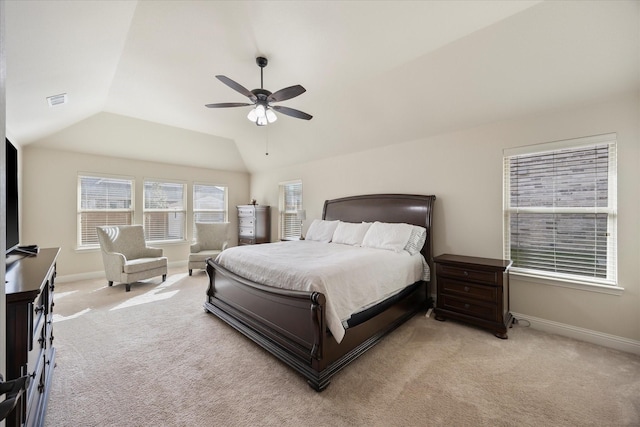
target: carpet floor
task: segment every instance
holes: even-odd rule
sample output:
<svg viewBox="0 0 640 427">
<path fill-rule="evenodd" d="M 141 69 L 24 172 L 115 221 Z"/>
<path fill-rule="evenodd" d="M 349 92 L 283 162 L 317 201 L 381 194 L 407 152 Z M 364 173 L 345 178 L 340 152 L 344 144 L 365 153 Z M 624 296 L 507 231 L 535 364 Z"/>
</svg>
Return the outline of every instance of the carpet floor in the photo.
<svg viewBox="0 0 640 427">
<path fill-rule="evenodd" d="M 197 269 L 192 277 L 175 269 L 162 284 L 159 278 L 134 284 L 128 294 L 122 286 L 107 287 L 104 280 L 91 280 L 56 284 L 54 328 L 56 360 L 45 425 L 50 427 L 109 426 L 542 426 L 640 426 L 640 356 L 630 354 L 516 325 L 509 332 L 509 340 L 500 340 L 488 332 L 451 321 L 439 322 L 418 314 L 338 374 L 326 390 L 318 394 L 309 387 L 303 378 L 220 320 L 202 310 L 208 276 Z"/>
</svg>

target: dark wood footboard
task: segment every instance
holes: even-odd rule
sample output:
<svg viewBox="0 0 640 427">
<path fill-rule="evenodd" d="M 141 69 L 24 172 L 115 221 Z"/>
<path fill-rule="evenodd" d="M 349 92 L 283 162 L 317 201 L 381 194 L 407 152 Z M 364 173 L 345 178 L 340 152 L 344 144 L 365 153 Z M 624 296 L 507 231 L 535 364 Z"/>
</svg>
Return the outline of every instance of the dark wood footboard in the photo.
<svg viewBox="0 0 640 427">
<path fill-rule="evenodd" d="M 323 390 L 329 383 L 332 376 L 345 366 L 374 345 L 387 334 L 402 324 L 417 312 L 426 308 L 426 286 L 423 281 L 412 292 L 388 309 L 369 320 L 348 330 L 339 345 L 327 328 L 325 317 L 325 295 L 315 292 L 291 291 L 257 284 L 235 274 L 209 259 L 207 263 L 207 272 L 209 279 L 205 309 L 218 317 L 264 348 L 306 378 L 311 387 L 318 391 Z"/>
</svg>

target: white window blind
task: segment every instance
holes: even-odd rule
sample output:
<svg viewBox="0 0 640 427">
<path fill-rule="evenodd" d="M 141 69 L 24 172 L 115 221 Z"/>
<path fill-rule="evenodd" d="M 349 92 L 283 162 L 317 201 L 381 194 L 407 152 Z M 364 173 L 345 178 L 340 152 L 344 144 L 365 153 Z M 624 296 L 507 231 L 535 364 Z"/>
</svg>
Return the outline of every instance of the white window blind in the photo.
<svg viewBox="0 0 640 427">
<path fill-rule="evenodd" d="M 146 180 L 144 183 L 144 221 L 145 239 L 148 241 L 180 241 L 185 240 L 186 217 L 185 188 L 185 183 Z"/>
<path fill-rule="evenodd" d="M 78 175 L 78 226 L 77 239 L 79 248 L 88 247 L 96 247 L 99 243 L 95 227 L 109 225 L 131 225 L 133 218 L 133 193 L 134 183 L 133 179 L 95 176 Z"/>
<path fill-rule="evenodd" d="M 538 276 L 544 276 L 565 280 L 617 286 L 616 221 L 617 200 L 616 195 L 616 134 L 609 134 L 505 151 L 504 162 L 505 209 L 504 232 L 505 237 L 504 256 L 513 261 L 512 271 Z"/>
<path fill-rule="evenodd" d="M 301 235 L 302 225 L 297 215 L 298 210 L 302 209 L 302 181 L 292 181 L 280 184 L 280 229 L 281 239 L 294 238 L 299 238 Z"/>
<path fill-rule="evenodd" d="M 200 184 L 196 183 L 193 187 L 193 218 L 194 222 L 193 227 L 193 238 L 197 238 L 196 231 L 195 222 L 207 223 L 226 222 L 228 217 L 227 191 L 227 187 L 208 184 Z"/>
</svg>

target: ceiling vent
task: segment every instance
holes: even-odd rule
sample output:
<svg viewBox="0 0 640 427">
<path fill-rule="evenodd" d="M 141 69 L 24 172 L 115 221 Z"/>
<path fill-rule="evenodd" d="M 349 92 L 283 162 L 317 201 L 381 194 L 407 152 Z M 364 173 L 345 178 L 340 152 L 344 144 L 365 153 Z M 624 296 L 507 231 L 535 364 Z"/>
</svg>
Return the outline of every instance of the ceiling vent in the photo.
<svg viewBox="0 0 640 427">
<path fill-rule="evenodd" d="M 47 101 L 50 107 L 53 107 L 67 103 L 67 94 L 65 93 L 63 94 L 56 95 L 48 97 L 47 96 Z"/>
</svg>

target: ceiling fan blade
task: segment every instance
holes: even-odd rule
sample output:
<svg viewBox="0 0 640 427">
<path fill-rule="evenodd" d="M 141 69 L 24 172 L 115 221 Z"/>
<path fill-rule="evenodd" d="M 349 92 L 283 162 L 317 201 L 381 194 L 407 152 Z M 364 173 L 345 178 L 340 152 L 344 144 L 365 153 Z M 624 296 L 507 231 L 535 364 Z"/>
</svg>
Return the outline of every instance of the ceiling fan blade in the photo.
<svg viewBox="0 0 640 427">
<path fill-rule="evenodd" d="M 310 120 L 313 116 L 298 110 L 282 106 L 272 106 L 273 109 L 281 113 L 292 117 L 306 120 Z"/>
<path fill-rule="evenodd" d="M 278 102 L 290 99 L 300 95 L 306 91 L 306 89 L 300 85 L 297 85 L 289 87 L 277 91 L 269 96 L 267 99 L 267 102 Z"/>
<path fill-rule="evenodd" d="M 226 85 L 245 96 L 247 96 L 253 103 L 257 100 L 256 96 L 250 91 L 238 83 L 227 77 L 223 75 L 216 75 L 216 79 L 217 78 Z"/>
<path fill-rule="evenodd" d="M 221 108 L 234 107 L 238 107 L 254 105 L 255 104 L 245 103 L 217 103 L 213 104 L 206 104 L 205 106 L 209 108 Z"/>
</svg>

